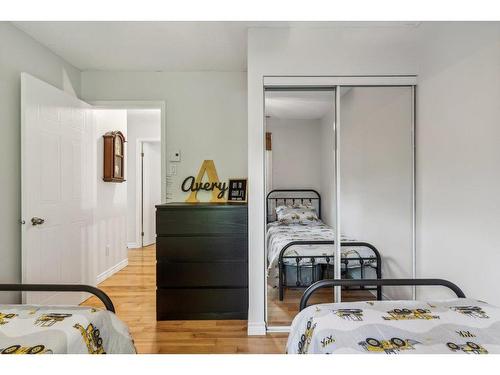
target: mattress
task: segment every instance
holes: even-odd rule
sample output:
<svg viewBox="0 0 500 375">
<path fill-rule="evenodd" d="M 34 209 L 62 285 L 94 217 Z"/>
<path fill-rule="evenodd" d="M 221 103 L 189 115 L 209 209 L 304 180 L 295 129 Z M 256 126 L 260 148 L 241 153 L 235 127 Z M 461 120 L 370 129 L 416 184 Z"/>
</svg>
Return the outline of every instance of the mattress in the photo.
<svg viewBox="0 0 500 375">
<path fill-rule="evenodd" d="M 298 224 L 284 224 L 276 221 L 268 224 L 266 237 L 267 245 L 268 279 L 271 284 L 277 285 L 278 275 L 278 267 L 279 255 L 284 246 L 293 241 L 334 241 L 334 235 L 333 229 L 320 221 L 314 221 Z M 324 258 L 315 258 L 315 264 L 329 264 L 333 265 L 333 257 L 335 250 L 334 245 L 293 245 L 286 250 L 285 256 L 324 256 Z M 342 269 L 346 268 L 351 269 L 360 268 L 360 262 L 355 258 L 374 258 L 364 262 L 367 272 L 372 275 L 377 273 L 367 271 L 372 267 L 376 267 L 376 260 L 375 255 L 372 250 L 366 247 L 352 246 L 343 246 L 341 250 L 342 258 L 352 259 L 348 262 L 347 266 L 343 264 Z M 284 263 L 290 265 L 297 265 L 295 259 L 284 259 Z M 310 264 L 310 258 L 304 258 L 300 260 L 299 265 Z M 347 237 L 342 236 L 340 241 L 344 242 L 355 241 Z M 329 262 L 326 261 L 329 256 Z"/>
<path fill-rule="evenodd" d="M 500 308 L 476 300 L 463 298 L 443 301 L 376 301 L 311 305 L 299 313 L 293 320 L 287 344 L 287 354 L 331 354 L 354 353 L 377 354 L 475 354 L 500 353 Z"/>
<path fill-rule="evenodd" d="M 114 313 L 104 310 L 88 307 L 70 306 L 4 305 L 0 305 L 0 354 L 7 354 L 136 354 L 135 348 L 127 326 L 117 318 Z"/>
</svg>

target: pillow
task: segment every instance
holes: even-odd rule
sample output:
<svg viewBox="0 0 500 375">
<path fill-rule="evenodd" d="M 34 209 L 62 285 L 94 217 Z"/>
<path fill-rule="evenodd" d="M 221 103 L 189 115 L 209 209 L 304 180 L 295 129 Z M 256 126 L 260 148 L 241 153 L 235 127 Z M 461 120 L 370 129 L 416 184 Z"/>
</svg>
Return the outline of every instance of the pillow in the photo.
<svg viewBox="0 0 500 375">
<path fill-rule="evenodd" d="M 288 206 L 282 205 L 277 207 L 276 210 L 277 220 L 281 223 L 285 224 L 296 223 L 302 224 L 305 223 L 319 220 L 314 207 L 312 205 L 300 204 L 294 204 L 296 205 Z"/>
</svg>

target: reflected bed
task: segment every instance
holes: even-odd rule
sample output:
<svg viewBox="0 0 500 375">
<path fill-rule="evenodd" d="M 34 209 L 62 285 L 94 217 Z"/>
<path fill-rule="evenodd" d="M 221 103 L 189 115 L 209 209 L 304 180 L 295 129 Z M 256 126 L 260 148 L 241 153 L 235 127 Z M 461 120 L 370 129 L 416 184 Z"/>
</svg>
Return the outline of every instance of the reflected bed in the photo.
<svg viewBox="0 0 500 375">
<path fill-rule="evenodd" d="M 267 230 L 266 234 L 268 285 L 279 289 L 279 297 L 281 302 L 284 298 L 284 290 L 288 287 L 304 288 L 319 280 L 334 277 L 334 230 L 321 221 L 321 196 L 317 191 L 309 189 L 291 189 L 287 190 L 273 190 L 267 194 Z M 342 278 L 357 279 L 364 279 L 381 278 L 381 258 L 379 252 L 372 244 L 342 237 L 341 242 L 342 251 L 341 264 L 341 270 Z M 277 210 L 281 207 L 292 207 L 296 205 L 311 207 L 317 215 L 311 220 L 290 221 L 286 220 L 278 220 Z M 382 295 L 381 287 L 367 288 L 360 285 L 360 289 L 377 291 L 377 299 L 381 299 Z"/>
</svg>

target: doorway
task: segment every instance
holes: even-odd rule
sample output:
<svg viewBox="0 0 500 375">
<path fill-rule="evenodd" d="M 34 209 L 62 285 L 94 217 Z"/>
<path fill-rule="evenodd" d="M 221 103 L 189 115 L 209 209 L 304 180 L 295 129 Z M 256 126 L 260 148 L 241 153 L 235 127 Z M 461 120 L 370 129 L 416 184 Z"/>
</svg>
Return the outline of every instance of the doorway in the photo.
<svg viewBox="0 0 500 375">
<path fill-rule="evenodd" d="M 141 235 L 141 247 L 152 245 L 156 242 L 155 211 L 155 206 L 161 203 L 161 145 L 160 140 L 154 140 L 152 141 L 140 141 L 140 146 L 141 168 L 139 184 L 140 197 Z"/>
</svg>

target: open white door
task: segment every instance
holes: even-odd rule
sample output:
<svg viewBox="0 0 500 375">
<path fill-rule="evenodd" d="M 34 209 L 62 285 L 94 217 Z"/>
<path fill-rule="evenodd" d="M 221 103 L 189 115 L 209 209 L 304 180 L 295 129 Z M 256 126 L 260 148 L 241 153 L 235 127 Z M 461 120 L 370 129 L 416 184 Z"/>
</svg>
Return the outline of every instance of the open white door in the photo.
<svg viewBox="0 0 500 375">
<path fill-rule="evenodd" d="M 21 77 L 21 98 L 22 120 L 21 134 L 22 146 L 22 283 L 56 283 L 60 284 L 93 282 L 89 279 L 88 261 L 89 251 L 92 240 L 92 192 L 91 168 L 95 155 L 91 155 L 94 121 L 91 106 L 75 97 L 29 75 L 23 73 Z M 85 295 L 77 293 L 34 293 L 25 293 L 22 300 L 26 303 L 55 304 L 79 304 Z"/>
<path fill-rule="evenodd" d="M 155 220 L 156 211 L 155 206 L 161 203 L 161 145 L 160 141 L 156 142 L 152 141 L 142 142 L 142 190 L 142 228 L 143 233 L 142 242 L 142 246 L 147 246 L 156 242 L 156 235 Z"/>
</svg>

